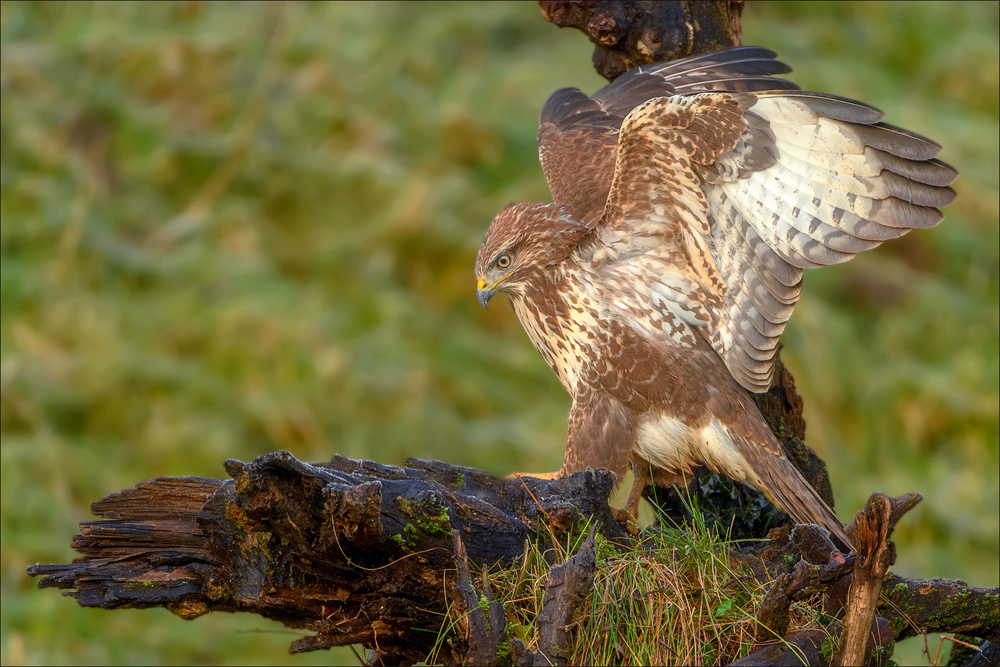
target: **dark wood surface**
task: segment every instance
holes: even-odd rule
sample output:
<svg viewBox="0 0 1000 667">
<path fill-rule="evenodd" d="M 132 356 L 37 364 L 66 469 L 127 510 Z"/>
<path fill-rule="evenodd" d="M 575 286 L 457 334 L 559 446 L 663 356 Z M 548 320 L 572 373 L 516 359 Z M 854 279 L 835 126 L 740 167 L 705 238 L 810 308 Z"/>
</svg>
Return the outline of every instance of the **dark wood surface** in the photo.
<svg viewBox="0 0 1000 667">
<path fill-rule="evenodd" d="M 699 1 L 695 0 L 663 2 L 647 1 L 628 2 L 617 1 L 543 0 L 539 2 L 544 19 L 561 27 L 573 27 L 585 33 L 595 45 L 593 60 L 596 71 L 610 81 L 640 65 L 671 60 L 693 54 L 715 51 L 742 44 L 741 17 L 743 1 Z"/>
<path fill-rule="evenodd" d="M 161 478 L 112 495 L 92 505 L 99 520 L 82 523 L 72 545 L 82 556 L 71 564 L 35 565 L 27 573 L 42 577 L 38 586 L 66 589 L 82 606 L 118 609 L 165 607 L 187 620 L 212 611 L 251 612 L 315 634 L 292 643 L 293 653 L 355 643 L 378 649 L 379 660 L 397 663 L 423 660 L 434 644 L 450 599 L 470 613 L 439 658 L 447 664 L 480 663 L 501 654 L 517 664 L 564 664 L 568 620 L 591 589 L 595 571 L 594 536 L 597 532 L 627 548 L 635 545 L 606 502 L 615 481 L 608 471 L 584 472 L 562 480 L 497 479 L 477 470 L 416 459 L 404 468 L 337 457 L 327 463 L 307 464 L 278 451 L 250 463 L 226 462 L 231 479 Z M 866 641 L 867 655 L 882 646 L 884 656 L 891 653 L 891 642 L 924 631 L 955 632 L 996 641 L 999 590 L 974 588 L 958 581 L 920 581 L 879 575 L 886 560 L 868 557 L 864 567 L 874 567 L 836 608 L 830 618 L 843 617 L 848 640 L 854 627 L 892 629 Z M 836 598 L 839 585 L 857 576 L 861 555 L 840 553 L 823 530 L 813 525 L 774 530 L 770 540 L 743 551 L 729 551 L 734 563 L 771 588 L 757 615 L 762 626 L 755 660 L 784 655 L 774 643 L 809 644 L 811 635 L 787 637 L 787 612 L 791 602 L 819 593 Z M 551 572 L 539 627 L 541 642 L 535 654 L 506 638 L 504 612 L 488 590 L 476 590 L 470 573 L 516 563 L 524 553 L 526 539 L 546 546 L 589 523 L 594 531 L 577 554 Z M 886 531 L 876 530 L 872 539 L 863 536 L 870 524 L 856 523 L 859 544 L 876 545 L 863 554 L 895 553 Z M 882 602 L 868 608 L 875 620 L 851 621 L 852 595 Z M 868 505 L 883 506 L 878 495 Z"/>
</svg>

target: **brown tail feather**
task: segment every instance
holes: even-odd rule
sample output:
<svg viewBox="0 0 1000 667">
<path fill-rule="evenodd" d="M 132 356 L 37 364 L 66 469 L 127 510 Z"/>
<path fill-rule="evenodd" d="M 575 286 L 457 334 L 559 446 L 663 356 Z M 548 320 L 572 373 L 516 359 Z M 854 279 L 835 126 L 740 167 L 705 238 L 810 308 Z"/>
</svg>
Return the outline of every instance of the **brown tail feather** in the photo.
<svg viewBox="0 0 1000 667">
<path fill-rule="evenodd" d="M 796 523 L 815 524 L 825 528 L 853 551 L 855 546 L 846 533 L 844 525 L 814 489 L 803 477 L 796 467 L 789 462 L 780 449 L 780 445 L 776 440 L 768 445 L 758 445 L 738 436 L 730 435 L 762 483 L 757 487 L 777 506 L 792 517 Z M 776 448 L 780 454 L 774 453 Z"/>
</svg>

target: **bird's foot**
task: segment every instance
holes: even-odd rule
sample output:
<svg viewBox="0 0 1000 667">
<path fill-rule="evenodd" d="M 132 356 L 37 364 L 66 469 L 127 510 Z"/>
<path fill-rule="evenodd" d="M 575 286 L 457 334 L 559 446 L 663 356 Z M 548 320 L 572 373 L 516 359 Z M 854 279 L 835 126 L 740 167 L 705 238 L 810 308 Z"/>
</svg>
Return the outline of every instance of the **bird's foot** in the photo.
<svg viewBox="0 0 1000 667">
<path fill-rule="evenodd" d="M 633 484 L 625 507 L 616 511 L 620 521 L 624 521 L 630 535 L 636 536 L 641 532 L 638 520 L 640 503 L 642 499 L 642 492 L 646 482 L 651 475 L 649 466 L 633 462 L 632 466 L 633 474 Z"/>
<path fill-rule="evenodd" d="M 510 479 L 526 477 L 539 479 L 550 480 L 558 479 L 562 476 L 561 471 L 554 471 L 556 472 L 544 473 L 538 473 L 518 472 L 512 473 L 505 477 L 505 479 Z"/>
<path fill-rule="evenodd" d="M 618 509 L 612 508 L 612 512 L 615 519 L 618 521 L 626 524 L 626 529 L 629 534 L 634 537 L 639 535 L 640 529 L 636 515 L 633 514 L 629 507 L 625 507 Z"/>
</svg>

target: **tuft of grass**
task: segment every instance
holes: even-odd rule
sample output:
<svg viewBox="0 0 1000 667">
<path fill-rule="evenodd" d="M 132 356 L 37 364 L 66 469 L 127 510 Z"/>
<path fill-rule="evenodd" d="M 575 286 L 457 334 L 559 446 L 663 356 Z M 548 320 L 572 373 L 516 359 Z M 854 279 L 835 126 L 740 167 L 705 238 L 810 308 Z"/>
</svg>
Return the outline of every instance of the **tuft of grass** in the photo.
<svg viewBox="0 0 1000 667">
<path fill-rule="evenodd" d="M 714 540 L 708 532 L 665 530 L 656 532 L 649 543 L 606 560 L 595 581 L 595 591 L 581 613 L 580 628 L 573 658 L 574 664 L 726 664 L 750 651 L 756 626 L 756 607 L 766 594 L 766 588 L 731 563 L 726 553 L 726 543 Z"/>
<path fill-rule="evenodd" d="M 693 506 L 690 526 L 646 529 L 642 540 L 616 545 L 597 534 L 598 565 L 593 590 L 577 611 L 571 630 L 570 664 L 603 664 L 724 665 L 751 652 L 758 623 L 755 615 L 769 588 L 759 583 L 745 567 L 730 557 L 731 542 L 707 526 L 699 509 Z M 530 652 L 538 649 L 537 619 L 542 610 L 547 581 L 553 567 L 564 562 L 580 548 L 590 528 L 584 524 L 556 541 L 551 534 L 536 542 L 527 542 L 521 559 L 506 569 L 483 570 L 477 584 L 481 591 L 488 587 L 506 612 L 508 638 L 519 638 Z M 790 612 L 790 631 L 824 627 L 821 596 L 795 603 Z M 443 646 L 445 636 L 461 627 L 461 620 L 453 612 L 442 624 L 438 645 Z M 427 664 L 436 664 L 437 650 L 427 657 Z"/>
</svg>

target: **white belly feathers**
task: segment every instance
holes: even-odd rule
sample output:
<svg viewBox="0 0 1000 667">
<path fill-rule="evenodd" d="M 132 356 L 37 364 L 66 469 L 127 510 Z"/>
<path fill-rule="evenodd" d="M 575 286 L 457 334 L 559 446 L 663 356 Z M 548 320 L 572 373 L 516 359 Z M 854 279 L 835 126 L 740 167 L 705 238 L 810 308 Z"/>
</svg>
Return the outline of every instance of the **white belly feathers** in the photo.
<svg viewBox="0 0 1000 667">
<path fill-rule="evenodd" d="M 685 462 L 701 461 L 714 470 L 722 472 L 741 481 L 757 485 L 759 481 L 744 457 L 733 443 L 725 426 L 714 417 L 706 427 L 699 429 L 691 428 L 679 420 L 668 416 L 651 416 L 639 428 L 635 453 L 638 458 L 648 461 L 655 466 L 673 472 L 679 472 L 685 468 Z"/>
</svg>

